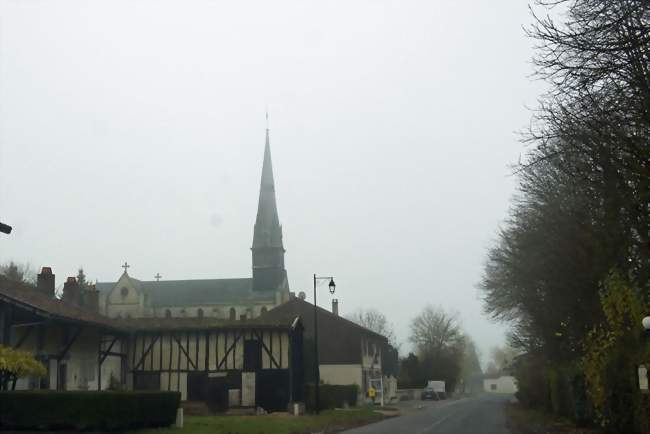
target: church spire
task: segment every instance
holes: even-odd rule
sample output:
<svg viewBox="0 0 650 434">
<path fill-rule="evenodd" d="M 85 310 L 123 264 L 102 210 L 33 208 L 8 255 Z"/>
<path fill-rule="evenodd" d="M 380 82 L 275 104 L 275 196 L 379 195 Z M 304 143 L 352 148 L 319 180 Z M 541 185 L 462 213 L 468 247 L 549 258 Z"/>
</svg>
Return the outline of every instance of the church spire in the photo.
<svg viewBox="0 0 650 434">
<path fill-rule="evenodd" d="M 282 236 L 282 231 L 278 215 L 271 156 L 268 121 L 268 113 L 267 116 L 266 138 L 256 221 L 255 225 L 252 249 L 253 271 L 253 285 L 256 290 L 276 290 L 286 279 L 286 272 L 284 268 L 284 251 Z"/>
<path fill-rule="evenodd" d="M 276 199 L 270 146 L 269 131 L 267 127 L 262 172 L 258 204 L 257 216 L 255 226 L 253 244 L 253 248 L 260 247 L 282 247 L 282 233 L 278 215 Z"/>
</svg>

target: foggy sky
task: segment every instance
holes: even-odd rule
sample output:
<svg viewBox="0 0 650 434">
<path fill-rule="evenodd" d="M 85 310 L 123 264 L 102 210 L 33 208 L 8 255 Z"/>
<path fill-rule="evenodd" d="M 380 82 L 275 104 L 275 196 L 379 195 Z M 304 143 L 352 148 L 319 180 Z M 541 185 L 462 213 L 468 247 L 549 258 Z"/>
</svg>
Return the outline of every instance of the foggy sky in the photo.
<svg viewBox="0 0 650 434">
<path fill-rule="evenodd" d="M 338 1 L 66 1 L 0 0 L 0 220 L 15 226 L 12 235 L 0 237 L 0 261 L 29 262 L 34 269 L 52 265 L 59 285 L 82 265 L 91 280 L 115 281 L 121 273 L 120 264 L 128 260 L 132 277 L 149 280 L 158 272 L 166 279 L 248 277 L 251 273 L 250 253 L 263 154 L 266 106 L 270 113 L 271 144 L 280 219 L 283 226 L 287 268 L 292 290 L 311 292 L 311 274 L 334 275 L 342 313 L 361 307 L 379 309 L 394 323 L 405 352 L 409 321 L 427 302 L 459 311 L 466 330 L 484 350 L 503 341 L 505 328 L 484 319 L 477 289 L 485 254 L 507 212 L 515 184 L 509 168 L 523 150 L 515 132 L 526 126 L 541 85 L 530 80 L 531 43 L 520 28 L 531 20 L 522 0 Z M 319 304 L 328 307 L 331 299 L 325 286 L 320 289 Z"/>
</svg>

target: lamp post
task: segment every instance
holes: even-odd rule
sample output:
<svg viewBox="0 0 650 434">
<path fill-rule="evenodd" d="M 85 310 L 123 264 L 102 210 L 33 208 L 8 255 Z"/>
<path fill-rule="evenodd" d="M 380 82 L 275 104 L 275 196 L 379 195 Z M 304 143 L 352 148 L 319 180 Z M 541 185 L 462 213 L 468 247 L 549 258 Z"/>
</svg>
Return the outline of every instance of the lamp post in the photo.
<svg viewBox="0 0 650 434">
<path fill-rule="evenodd" d="M 639 365 L 638 370 L 639 384 L 639 388 L 642 393 L 649 393 L 648 370 L 646 365 Z M 645 339 L 650 339 L 650 316 L 647 316 L 642 319 L 642 324 L 644 331 L 644 335 Z"/>
<path fill-rule="evenodd" d="M 336 286 L 333 277 L 318 277 L 315 273 L 313 277 L 314 301 L 314 359 L 315 381 L 315 408 L 316 414 L 319 414 L 320 408 L 319 386 L 320 380 L 318 346 L 318 333 L 317 310 L 317 305 L 316 288 L 318 280 L 328 280 L 330 281 L 328 285 L 330 294 L 334 295 Z"/>
</svg>

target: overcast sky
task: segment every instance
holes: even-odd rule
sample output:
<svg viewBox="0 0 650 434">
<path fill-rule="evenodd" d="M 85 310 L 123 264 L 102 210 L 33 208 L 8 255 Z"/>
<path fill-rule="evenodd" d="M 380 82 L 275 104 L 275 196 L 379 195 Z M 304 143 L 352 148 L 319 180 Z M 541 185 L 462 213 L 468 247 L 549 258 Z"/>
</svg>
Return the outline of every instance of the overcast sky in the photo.
<svg viewBox="0 0 650 434">
<path fill-rule="evenodd" d="M 0 238 L 0 261 L 29 262 L 34 269 L 52 265 L 59 285 L 81 265 L 92 280 L 115 281 L 128 260 L 132 277 L 149 280 L 158 272 L 166 279 L 248 277 L 251 273 L 250 253 L 264 146 L 265 108 L 269 108 L 273 165 L 291 289 L 311 293 L 311 274 L 334 275 L 343 314 L 359 308 L 378 308 L 395 324 L 399 340 L 407 342 L 409 320 L 427 303 L 459 311 L 465 328 L 484 350 L 503 341 L 505 328 L 484 318 L 477 288 L 485 255 L 507 210 L 516 184 L 509 168 L 522 151 L 516 132 L 526 126 L 541 86 L 530 79 L 532 48 L 521 27 L 530 21 L 525 0 L 330 1 L 66 1 L 0 0 L 0 219 L 14 226 L 13 234 Z M 323 285 L 318 303 L 329 307 L 331 298 Z"/>
</svg>

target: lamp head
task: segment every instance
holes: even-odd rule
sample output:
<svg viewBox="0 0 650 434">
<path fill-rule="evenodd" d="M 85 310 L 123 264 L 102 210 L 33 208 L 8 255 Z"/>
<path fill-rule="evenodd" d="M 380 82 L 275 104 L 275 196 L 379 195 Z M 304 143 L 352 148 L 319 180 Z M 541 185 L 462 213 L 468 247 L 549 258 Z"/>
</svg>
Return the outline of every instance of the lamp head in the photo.
<svg viewBox="0 0 650 434">
<path fill-rule="evenodd" d="M 334 294 L 335 292 L 336 285 L 333 279 L 334 278 L 331 278 L 328 287 L 329 285 L 329 290 L 330 294 Z"/>
<path fill-rule="evenodd" d="M 650 331 L 650 316 L 645 316 L 642 321 L 642 325 L 645 331 Z"/>
</svg>

